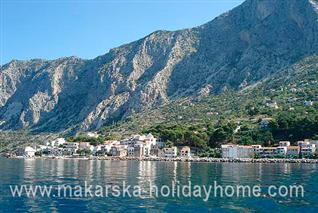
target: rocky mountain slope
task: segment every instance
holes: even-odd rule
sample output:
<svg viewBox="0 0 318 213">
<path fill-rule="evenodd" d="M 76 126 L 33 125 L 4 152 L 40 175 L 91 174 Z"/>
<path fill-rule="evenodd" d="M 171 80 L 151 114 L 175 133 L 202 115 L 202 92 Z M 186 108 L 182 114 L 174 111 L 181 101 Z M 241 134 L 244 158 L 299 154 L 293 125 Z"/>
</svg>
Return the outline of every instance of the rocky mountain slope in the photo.
<svg viewBox="0 0 318 213">
<path fill-rule="evenodd" d="M 155 32 L 135 42 L 113 49 L 108 53 L 91 60 L 85 60 L 74 57 L 63 58 L 51 61 L 41 60 L 19 61 L 15 60 L 1 67 L 0 74 L 0 130 L 29 128 L 36 131 L 86 130 L 95 129 L 126 117 L 136 112 L 144 111 L 186 97 L 193 97 L 213 95 L 231 89 L 239 90 L 264 79 L 307 57 L 318 53 L 318 0 L 248 0 L 240 6 L 199 27 L 172 32 L 164 31 Z"/>
<path fill-rule="evenodd" d="M 220 94 L 197 99 L 183 98 L 165 105 L 153 109 L 146 112 L 136 113 L 130 116 L 124 121 L 105 127 L 100 130 L 103 134 L 110 134 L 115 138 L 128 137 L 137 132 L 147 131 L 150 129 L 155 129 L 159 126 L 172 127 L 178 125 L 190 127 L 201 125 L 202 126 L 216 126 L 223 122 L 259 126 L 260 119 L 272 117 L 281 113 L 287 113 L 293 115 L 297 114 L 301 117 L 306 116 L 313 111 L 317 111 L 318 107 L 318 56 L 309 57 L 292 65 L 286 69 L 274 74 L 267 78 L 241 90 L 237 91 L 227 91 Z M 276 102 L 278 108 L 267 107 L 266 103 Z M 310 106 L 303 104 L 307 101 L 313 101 L 314 105 Z M 318 120 L 314 116 L 310 118 Z"/>
</svg>

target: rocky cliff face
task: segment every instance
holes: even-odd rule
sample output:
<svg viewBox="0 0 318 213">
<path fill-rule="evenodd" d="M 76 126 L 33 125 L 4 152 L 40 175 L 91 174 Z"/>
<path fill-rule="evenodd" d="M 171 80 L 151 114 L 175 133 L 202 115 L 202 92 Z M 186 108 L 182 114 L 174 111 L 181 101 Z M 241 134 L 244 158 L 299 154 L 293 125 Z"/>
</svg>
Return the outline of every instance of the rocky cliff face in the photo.
<svg viewBox="0 0 318 213">
<path fill-rule="evenodd" d="M 109 53 L 91 60 L 83 60 L 75 57 L 71 57 L 50 61 L 42 60 L 20 61 L 13 61 L 1 67 L 0 74 L 0 129 L 14 129 L 29 128 L 39 131 L 60 131 L 73 128 L 82 130 L 95 129 L 136 112 L 164 104 L 185 96 L 193 97 L 210 95 L 229 89 L 240 89 L 265 78 L 276 72 L 308 56 L 318 54 L 318 2 L 314 0 L 247 0 L 242 5 L 204 25 L 194 28 L 172 32 L 164 31 L 155 32 L 144 38 L 135 42 L 113 49 Z"/>
</svg>

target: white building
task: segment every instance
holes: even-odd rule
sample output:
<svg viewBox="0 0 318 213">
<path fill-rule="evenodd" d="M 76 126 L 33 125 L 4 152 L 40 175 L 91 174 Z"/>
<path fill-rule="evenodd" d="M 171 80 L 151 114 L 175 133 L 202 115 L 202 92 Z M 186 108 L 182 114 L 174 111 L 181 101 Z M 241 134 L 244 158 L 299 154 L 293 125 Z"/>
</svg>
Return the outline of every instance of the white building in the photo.
<svg viewBox="0 0 318 213">
<path fill-rule="evenodd" d="M 312 107 L 314 102 L 312 101 L 304 101 L 304 106 L 310 107 L 311 105 Z"/>
<path fill-rule="evenodd" d="M 148 142 L 150 146 L 155 146 L 157 143 L 157 139 L 150 133 L 145 136 L 145 140 L 144 140 L 147 144 Z"/>
<path fill-rule="evenodd" d="M 279 108 L 277 102 L 275 101 L 270 102 L 266 103 L 266 106 L 270 108 L 277 109 Z"/>
<path fill-rule="evenodd" d="M 56 140 L 46 142 L 46 146 L 53 147 L 59 147 L 65 144 L 66 142 L 64 138 L 59 138 L 55 139 Z"/>
<path fill-rule="evenodd" d="M 183 157 L 190 157 L 191 155 L 191 150 L 189 146 L 185 146 L 181 148 L 180 151 L 180 156 Z"/>
<path fill-rule="evenodd" d="M 99 136 L 97 132 L 88 132 L 86 133 L 87 137 L 94 138 L 98 138 Z"/>
<path fill-rule="evenodd" d="M 130 138 L 120 141 L 121 146 L 122 145 L 133 146 L 136 144 L 140 143 L 144 143 L 150 146 L 151 147 L 156 145 L 157 139 L 151 134 L 147 134 L 149 135 L 135 135 Z"/>
<path fill-rule="evenodd" d="M 280 141 L 279 144 L 280 147 L 287 147 L 291 145 L 290 141 Z"/>
<path fill-rule="evenodd" d="M 36 151 L 33 147 L 27 146 L 26 148 L 25 146 L 24 153 L 24 157 L 29 157 L 30 158 L 35 156 Z"/>
<path fill-rule="evenodd" d="M 222 157 L 225 158 L 253 158 L 255 154 L 254 151 L 254 149 L 257 147 L 247 146 L 242 146 L 233 144 L 229 144 L 227 145 L 223 145 L 221 146 L 222 152 Z"/>
<path fill-rule="evenodd" d="M 112 147 L 120 144 L 120 142 L 115 140 L 107 140 L 109 141 L 104 141 L 103 145 L 102 146 L 102 150 L 106 153 L 110 153 L 111 151 L 111 149 Z"/>
<path fill-rule="evenodd" d="M 163 149 L 164 157 L 171 158 L 177 157 L 177 147 L 173 146 L 174 147 L 167 147 Z"/>
<path fill-rule="evenodd" d="M 127 148 L 127 155 L 130 157 L 134 157 L 135 155 L 135 151 L 134 153 L 135 149 L 135 148 L 131 146 Z"/>
<path fill-rule="evenodd" d="M 306 141 L 298 141 L 298 145 L 300 148 L 300 152 L 299 150 L 301 157 L 308 157 L 313 155 L 316 151 L 316 145 L 310 141 L 308 140 L 304 140 Z"/>
<path fill-rule="evenodd" d="M 76 153 L 79 148 L 79 143 L 75 142 L 67 142 L 69 143 L 65 143 L 64 146 L 64 154 L 67 155 L 72 155 L 76 154 Z"/>
<path fill-rule="evenodd" d="M 310 143 L 315 145 L 316 149 L 318 149 L 318 140 L 313 140 L 311 141 L 310 142 Z"/>
<path fill-rule="evenodd" d="M 128 152 L 128 156 L 133 156 L 137 157 L 148 156 L 150 155 L 151 151 L 156 145 L 157 141 L 155 137 L 151 134 L 147 134 L 149 135 L 135 135 L 127 139 L 120 141 L 120 144 L 129 147 Z"/>
<path fill-rule="evenodd" d="M 64 145 L 66 142 L 67 141 L 63 138 L 59 138 L 55 140 L 55 146 L 59 147 L 60 146 Z"/>
<path fill-rule="evenodd" d="M 37 151 L 43 151 L 48 149 L 48 146 L 44 145 L 38 145 L 37 147 Z"/>
</svg>

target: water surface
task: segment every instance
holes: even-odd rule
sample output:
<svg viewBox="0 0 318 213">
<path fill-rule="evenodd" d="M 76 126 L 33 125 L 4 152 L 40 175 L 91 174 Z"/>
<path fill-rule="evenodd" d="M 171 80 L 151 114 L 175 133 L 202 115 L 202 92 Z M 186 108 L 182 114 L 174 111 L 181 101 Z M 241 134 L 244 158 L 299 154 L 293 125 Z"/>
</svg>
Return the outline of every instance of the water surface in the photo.
<svg viewBox="0 0 318 213">
<path fill-rule="evenodd" d="M 216 212 L 318 212 L 318 170 L 316 164 L 268 164 L 212 163 L 154 162 L 122 161 L 73 160 L 23 159 L 8 159 L 0 158 L 0 181 L 1 185 L 0 202 L 0 212 L 207 212 L 211 211 Z M 171 186 L 172 182 L 179 181 L 180 184 L 188 184 L 189 180 L 193 184 L 212 186 L 215 180 L 221 186 L 231 185 L 261 185 L 264 190 L 271 185 L 277 185 L 302 184 L 305 190 L 305 197 L 299 198 L 269 197 L 265 195 L 258 198 L 253 197 L 211 198 L 206 202 L 201 198 L 175 197 L 162 197 L 156 198 L 147 196 L 147 193 L 142 198 L 116 197 L 111 196 L 99 198 L 93 197 L 78 198 L 70 197 L 44 197 L 38 196 L 30 198 L 24 195 L 18 198 L 11 195 L 9 186 L 17 184 L 38 185 L 51 185 L 55 186 L 63 184 L 74 186 L 86 183 L 94 185 L 122 185 L 123 181 L 133 186 L 140 186 L 144 192 L 148 192 L 151 183 L 157 186 L 167 185 Z"/>
</svg>

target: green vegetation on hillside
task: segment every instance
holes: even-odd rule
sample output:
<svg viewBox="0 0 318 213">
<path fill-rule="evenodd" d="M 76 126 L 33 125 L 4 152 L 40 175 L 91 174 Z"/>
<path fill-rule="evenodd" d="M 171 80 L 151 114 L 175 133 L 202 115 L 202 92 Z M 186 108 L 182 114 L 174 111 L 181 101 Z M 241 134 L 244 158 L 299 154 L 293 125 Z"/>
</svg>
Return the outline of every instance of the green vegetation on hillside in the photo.
<svg viewBox="0 0 318 213">
<path fill-rule="evenodd" d="M 289 140 L 293 142 L 307 138 L 317 138 L 318 130 L 318 57 L 311 57 L 301 62 L 286 70 L 282 71 L 270 78 L 262 82 L 239 91 L 227 91 L 214 96 L 194 98 L 192 99 L 188 98 L 172 102 L 160 108 L 155 109 L 132 115 L 126 120 L 104 128 L 100 132 L 117 137 L 124 137 L 128 135 L 143 132 L 150 132 L 165 141 L 177 145 L 189 145 L 195 147 L 207 149 L 218 147 L 224 143 L 253 144 L 261 144 L 265 146 L 269 146 L 275 144 L 280 140 Z M 262 120 L 268 120 L 268 125 L 265 127 L 261 126 Z"/>
</svg>

